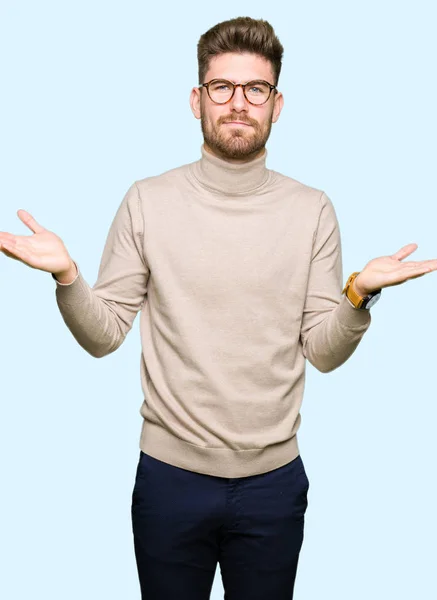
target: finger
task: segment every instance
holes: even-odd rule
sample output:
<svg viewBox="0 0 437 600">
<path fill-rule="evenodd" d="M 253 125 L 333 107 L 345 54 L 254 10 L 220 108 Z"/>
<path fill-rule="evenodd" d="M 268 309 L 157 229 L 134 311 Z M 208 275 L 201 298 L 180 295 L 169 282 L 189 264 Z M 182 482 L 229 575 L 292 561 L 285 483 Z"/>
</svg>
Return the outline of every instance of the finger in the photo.
<svg viewBox="0 0 437 600">
<path fill-rule="evenodd" d="M 397 279 L 401 282 L 406 281 L 420 277 L 424 276 L 424 275 L 433 271 L 437 270 L 437 266 L 422 266 L 411 269 L 404 269 L 404 273 Z"/>
<path fill-rule="evenodd" d="M 26 211 L 22 209 L 21 209 L 17 211 L 17 213 L 18 217 L 22 220 L 24 224 L 28 226 L 34 233 L 40 233 L 46 230 L 45 229 L 45 228 L 38 224 L 34 218 Z"/>
<path fill-rule="evenodd" d="M 427 268 L 431 271 L 436 270 L 437 268 L 437 260 L 433 259 L 435 260 L 430 260 L 424 261 L 421 263 L 421 267 L 426 268 Z"/>
<path fill-rule="evenodd" d="M 424 276 L 424 275 L 436 270 L 437 270 L 437 267 L 433 268 L 430 268 L 422 269 L 422 272 L 412 275 L 409 276 L 407 280 L 414 279 Z"/>
<path fill-rule="evenodd" d="M 385 280 L 380 287 L 389 287 L 399 285 L 411 279 L 422 276 L 433 270 L 436 270 L 436 266 L 433 267 L 427 266 L 414 267 L 407 263 L 401 263 L 400 268 L 395 271 L 386 274 Z"/>
<path fill-rule="evenodd" d="M 423 268 L 424 269 L 428 267 L 434 270 L 437 266 L 437 259 L 428 259 L 430 260 L 418 261 L 408 261 L 401 263 L 403 264 L 398 267 L 403 269 L 408 268 L 419 269 L 419 270 Z"/>
<path fill-rule="evenodd" d="M 419 271 L 432 271 L 437 269 L 437 262 L 436 258 L 431 260 L 427 260 L 418 262 L 406 262 L 402 263 L 403 269 L 407 268 L 412 269 Z"/>
<path fill-rule="evenodd" d="M 19 260 L 12 252 L 12 250 L 9 250 L 8 245 L 3 243 L 1 244 L 0 245 L 0 251 L 4 253 L 7 256 L 13 259 L 18 260 Z"/>
<path fill-rule="evenodd" d="M 391 258 L 400 261 L 404 259 L 406 257 L 414 252 L 418 247 L 418 245 L 414 243 L 410 243 L 403 247 L 397 252 L 391 256 Z"/>
<path fill-rule="evenodd" d="M 16 236 L 10 233 L 6 232 L 0 232 L 0 244 L 3 242 L 10 242 L 14 240 Z"/>
<path fill-rule="evenodd" d="M 30 257 L 29 253 L 17 244 L 8 242 L 7 243 L 3 243 L 2 246 L 10 253 L 15 257 L 16 257 L 20 260 L 27 262 L 30 258 Z"/>
</svg>

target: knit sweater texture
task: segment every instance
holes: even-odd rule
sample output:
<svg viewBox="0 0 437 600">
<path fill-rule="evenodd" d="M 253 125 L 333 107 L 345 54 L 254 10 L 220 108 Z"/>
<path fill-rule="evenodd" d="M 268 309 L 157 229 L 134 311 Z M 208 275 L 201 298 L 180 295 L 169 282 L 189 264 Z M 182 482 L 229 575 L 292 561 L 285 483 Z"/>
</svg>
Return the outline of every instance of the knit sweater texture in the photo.
<svg viewBox="0 0 437 600">
<path fill-rule="evenodd" d="M 231 163 L 211 154 L 202 144 L 200 160 L 134 182 L 127 191 L 112 221 L 103 251 L 96 284 L 89 286 L 75 261 L 78 272 L 74 281 L 64 285 L 56 280 L 56 300 L 63 319 L 77 342 L 93 357 L 102 358 L 119 348 L 140 311 L 142 418 L 140 448 L 152 457 L 186 470 L 226 478 L 235 478 L 264 473 L 287 464 L 299 454 L 297 435 L 304 389 L 306 359 L 323 374 L 336 369 L 351 356 L 371 323 L 370 311 L 354 308 L 342 292 L 343 280 L 340 231 L 333 204 L 325 193 L 266 167 L 267 152 L 248 163 Z"/>
</svg>

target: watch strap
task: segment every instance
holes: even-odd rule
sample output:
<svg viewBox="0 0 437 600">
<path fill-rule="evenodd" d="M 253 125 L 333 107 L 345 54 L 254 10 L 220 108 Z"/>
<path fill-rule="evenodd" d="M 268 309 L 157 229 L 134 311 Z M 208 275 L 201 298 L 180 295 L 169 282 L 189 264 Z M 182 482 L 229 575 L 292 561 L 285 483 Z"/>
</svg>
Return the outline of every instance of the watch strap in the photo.
<svg viewBox="0 0 437 600">
<path fill-rule="evenodd" d="M 355 272 L 350 275 L 342 292 L 342 294 L 346 294 L 347 297 L 355 308 L 359 309 L 363 308 L 367 308 L 370 300 L 375 296 L 381 294 L 381 289 L 377 290 L 366 296 L 361 296 L 354 290 L 353 283 L 356 278 L 360 272 Z M 377 301 L 376 297 L 373 302 Z"/>
<path fill-rule="evenodd" d="M 341 294 L 345 293 L 347 297 L 351 302 L 355 308 L 361 308 L 365 298 L 356 293 L 352 285 L 357 276 L 358 276 L 359 272 L 353 272 L 349 277 Z"/>
</svg>

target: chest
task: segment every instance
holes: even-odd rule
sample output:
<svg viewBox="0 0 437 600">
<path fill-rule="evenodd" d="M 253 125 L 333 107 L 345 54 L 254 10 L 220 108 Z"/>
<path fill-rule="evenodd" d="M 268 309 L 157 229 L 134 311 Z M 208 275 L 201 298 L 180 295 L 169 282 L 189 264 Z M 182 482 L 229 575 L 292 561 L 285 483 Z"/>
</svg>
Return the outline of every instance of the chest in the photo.
<svg viewBox="0 0 437 600">
<path fill-rule="evenodd" d="M 271 300 L 278 296 L 300 294 L 305 293 L 310 265 L 314 230 L 314 220 L 303 215 L 301 210 L 279 205 L 275 211 L 261 208 L 251 210 L 230 210 L 212 209 L 188 203 L 182 204 L 175 203 L 170 212 L 162 213 L 158 211 L 150 218 L 146 226 L 145 251 L 151 274 L 151 283 L 158 292 L 169 286 L 185 294 L 192 293 L 204 301 L 219 300 L 225 302 L 229 294 L 255 295 L 259 298 L 267 297 Z"/>
</svg>

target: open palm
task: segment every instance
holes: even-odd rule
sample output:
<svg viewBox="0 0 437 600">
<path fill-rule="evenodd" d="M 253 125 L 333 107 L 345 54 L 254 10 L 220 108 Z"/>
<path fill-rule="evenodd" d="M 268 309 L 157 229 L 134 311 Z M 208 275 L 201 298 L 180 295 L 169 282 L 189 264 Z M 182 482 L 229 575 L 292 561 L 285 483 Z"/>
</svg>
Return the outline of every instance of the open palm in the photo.
<svg viewBox="0 0 437 600">
<path fill-rule="evenodd" d="M 405 258 L 414 252 L 418 248 L 417 244 L 413 243 L 403 247 L 393 255 L 376 258 L 368 262 L 365 267 L 357 277 L 356 282 L 356 288 L 359 294 L 364 296 L 376 290 L 401 284 L 408 280 L 423 276 L 427 273 L 437 270 L 437 260 L 435 259 L 420 261 L 414 261 L 400 262 Z"/>
<path fill-rule="evenodd" d="M 71 264 L 71 258 L 63 242 L 59 236 L 43 227 L 26 211 L 22 209 L 16 212 L 22 222 L 33 231 L 33 235 L 28 236 L 16 235 L 6 232 L 0 232 L 0 249 L 6 256 L 20 261 L 33 268 L 52 273 L 59 273 L 67 270 Z"/>
</svg>

